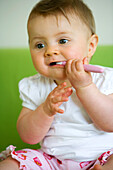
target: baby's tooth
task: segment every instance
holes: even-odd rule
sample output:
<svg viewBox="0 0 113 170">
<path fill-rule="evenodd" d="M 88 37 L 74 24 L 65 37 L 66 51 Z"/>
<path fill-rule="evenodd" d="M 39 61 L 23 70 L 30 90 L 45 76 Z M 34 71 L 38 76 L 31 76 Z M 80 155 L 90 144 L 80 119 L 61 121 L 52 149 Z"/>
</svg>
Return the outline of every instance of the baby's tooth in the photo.
<svg viewBox="0 0 113 170">
<path fill-rule="evenodd" d="M 56 62 L 56 64 L 62 65 L 62 62 Z"/>
</svg>

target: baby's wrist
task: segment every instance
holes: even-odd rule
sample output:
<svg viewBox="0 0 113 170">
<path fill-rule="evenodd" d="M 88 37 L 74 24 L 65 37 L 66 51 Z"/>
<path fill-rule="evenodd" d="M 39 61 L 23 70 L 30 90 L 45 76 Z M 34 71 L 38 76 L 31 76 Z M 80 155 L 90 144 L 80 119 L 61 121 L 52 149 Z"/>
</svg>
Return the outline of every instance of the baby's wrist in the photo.
<svg viewBox="0 0 113 170">
<path fill-rule="evenodd" d="M 44 102 L 42 105 L 44 114 L 49 117 L 52 117 L 53 115 L 50 110 Z"/>
<path fill-rule="evenodd" d="M 82 86 L 81 86 L 77 88 L 76 87 L 76 92 L 87 90 L 92 87 L 96 85 L 92 82 L 89 83 L 89 84 Z"/>
</svg>

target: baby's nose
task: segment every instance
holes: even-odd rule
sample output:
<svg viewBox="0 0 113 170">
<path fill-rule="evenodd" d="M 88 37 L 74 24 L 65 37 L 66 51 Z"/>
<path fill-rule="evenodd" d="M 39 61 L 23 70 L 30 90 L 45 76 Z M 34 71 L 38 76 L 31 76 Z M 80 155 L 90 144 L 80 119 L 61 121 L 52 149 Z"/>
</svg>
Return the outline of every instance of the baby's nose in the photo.
<svg viewBox="0 0 113 170">
<path fill-rule="evenodd" d="M 47 56 L 48 57 L 54 55 L 59 55 L 59 49 L 58 51 L 57 47 L 49 47 L 46 49 L 45 56 Z"/>
</svg>

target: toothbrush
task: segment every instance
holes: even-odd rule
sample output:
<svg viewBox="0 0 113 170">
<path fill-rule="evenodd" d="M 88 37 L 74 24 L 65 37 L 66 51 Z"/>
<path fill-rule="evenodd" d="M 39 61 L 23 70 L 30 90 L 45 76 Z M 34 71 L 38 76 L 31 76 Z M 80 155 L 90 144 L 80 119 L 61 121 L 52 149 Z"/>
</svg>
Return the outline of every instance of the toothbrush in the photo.
<svg viewBox="0 0 113 170">
<path fill-rule="evenodd" d="M 85 71 L 90 72 L 99 73 L 103 73 L 104 71 L 104 69 L 100 67 L 88 64 L 83 64 L 84 68 Z M 65 65 L 66 63 L 66 61 L 63 61 L 62 64 Z"/>
<path fill-rule="evenodd" d="M 86 65 L 87 64 L 82 65 L 84 66 L 84 70 L 90 72 L 99 73 L 103 73 L 104 71 L 104 69 L 100 67 L 88 64 Z"/>
</svg>

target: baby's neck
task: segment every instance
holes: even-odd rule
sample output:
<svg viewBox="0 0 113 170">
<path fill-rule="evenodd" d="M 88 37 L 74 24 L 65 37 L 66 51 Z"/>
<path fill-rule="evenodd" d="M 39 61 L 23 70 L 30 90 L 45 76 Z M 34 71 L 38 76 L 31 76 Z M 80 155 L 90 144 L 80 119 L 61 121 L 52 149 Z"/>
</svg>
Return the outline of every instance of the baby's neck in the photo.
<svg viewBox="0 0 113 170">
<path fill-rule="evenodd" d="M 64 82 L 66 82 L 67 85 L 65 86 L 68 87 L 72 87 L 72 86 L 69 80 L 67 79 L 65 80 L 54 80 L 54 82 L 58 85 Z"/>
</svg>

